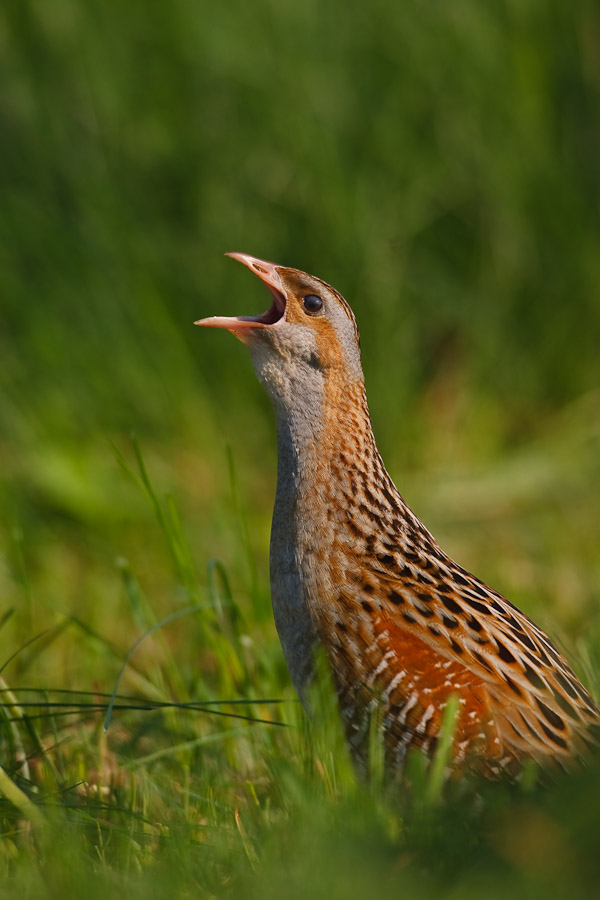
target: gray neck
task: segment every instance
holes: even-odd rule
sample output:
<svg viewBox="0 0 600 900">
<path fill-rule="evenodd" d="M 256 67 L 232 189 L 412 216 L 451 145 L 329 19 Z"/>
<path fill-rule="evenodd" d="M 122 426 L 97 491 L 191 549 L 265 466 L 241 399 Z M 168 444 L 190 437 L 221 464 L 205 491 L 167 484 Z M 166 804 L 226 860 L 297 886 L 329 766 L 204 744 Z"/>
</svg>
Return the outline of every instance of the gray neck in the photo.
<svg viewBox="0 0 600 900">
<path fill-rule="evenodd" d="M 258 377 L 272 400 L 277 424 L 278 458 L 278 474 L 273 533 L 277 524 L 290 538 L 290 529 L 297 515 L 298 499 L 305 496 L 319 463 L 325 457 L 322 451 L 322 437 L 325 419 L 326 393 L 326 373 L 310 363 L 316 352 L 314 336 L 305 328 L 296 339 L 305 355 L 298 358 L 289 355 L 288 350 L 281 342 L 279 333 L 269 333 L 270 342 L 260 335 L 249 345 L 253 364 Z"/>
<path fill-rule="evenodd" d="M 313 485 L 318 464 L 319 447 L 322 428 L 322 397 L 316 405 L 321 413 L 315 411 L 314 396 L 310 403 L 300 401 L 291 409 L 274 402 L 277 420 L 278 464 L 277 485 L 271 532 L 270 553 L 271 591 L 275 622 L 291 678 L 302 701 L 306 702 L 306 687 L 312 675 L 314 651 L 318 638 L 312 607 L 318 588 L 307 578 L 310 554 L 306 549 L 313 527 L 311 522 L 309 497 L 313 495 Z"/>
<path fill-rule="evenodd" d="M 357 458 L 368 465 L 372 457 L 373 442 L 368 417 L 358 405 L 365 398 L 362 382 L 345 390 L 328 392 L 338 399 L 334 408 L 328 408 L 325 399 L 327 390 L 317 397 L 315 393 L 295 393 L 296 402 L 290 406 L 275 402 L 278 442 L 278 478 L 272 526 L 270 559 L 272 600 L 276 625 L 292 679 L 302 699 L 312 672 L 313 649 L 318 640 L 322 595 L 331 589 L 327 555 L 336 543 L 336 534 L 346 526 L 336 509 L 347 477 L 347 462 Z M 358 416 L 363 427 L 359 427 Z"/>
<path fill-rule="evenodd" d="M 314 366 L 314 339 L 306 328 L 302 358 L 291 357 L 275 332 L 270 333 L 270 346 L 259 338 L 250 346 L 254 368 L 272 400 L 277 422 L 278 458 L 278 478 L 271 534 L 270 560 L 271 590 L 275 622 L 291 677 L 302 700 L 313 669 L 313 650 L 318 641 L 319 624 L 317 611 L 327 586 L 322 580 L 328 578 L 328 566 L 321 563 L 324 551 L 333 544 L 335 523 L 332 516 L 331 487 L 342 474 L 344 450 L 351 457 L 366 458 L 364 442 L 366 433 L 370 434 L 361 371 L 355 384 L 339 381 L 347 378 L 347 368 L 343 374 Z"/>
<path fill-rule="evenodd" d="M 324 410 L 322 391 L 320 397 L 300 398 L 290 408 L 274 402 L 277 424 L 277 484 L 271 540 L 271 557 L 276 550 L 278 557 L 290 555 L 292 546 L 296 547 L 306 524 L 307 502 L 312 494 L 317 475 L 322 463 L 322 441 Z"/>
<path fill-rule="evenodd" d="M 332 515 L 332 501 L 335 496 L 341 504 L 343 494 L 348 498 L 349 480 L 356 478 L 359 471 L 367 478 L 371 476 L 387 477 L 375 445 L 362 379 L 352 384 L 334 384 L 319 372 L 319 378 L 311 379 L 310 390 L 293 391 L 294 403 L 282 402 L 281 397 L 273 397 L 277 423 L 278 455 L 278 472 L 271 549 L 284 553 L 281 544 L 292 545 L 299 556 L 319 538 L 315 530 L 320 530 L 320 547 L 326 539 L 325 530 L 333 527 L 333 518 L 341 525 L 339 517 Z"/>
</svg>

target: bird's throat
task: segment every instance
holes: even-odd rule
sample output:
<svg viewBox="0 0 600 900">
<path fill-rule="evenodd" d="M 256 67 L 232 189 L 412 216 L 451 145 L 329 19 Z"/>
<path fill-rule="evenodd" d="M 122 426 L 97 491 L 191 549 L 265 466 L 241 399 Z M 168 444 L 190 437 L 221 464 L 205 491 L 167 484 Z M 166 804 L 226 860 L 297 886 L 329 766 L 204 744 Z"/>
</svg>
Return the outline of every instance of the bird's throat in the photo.
<svg viewBox="0 0 600 900">
<path fill-rule="evenodd" d="M 345 492 L 350 473 L 359 470 L 369 471 L 378 455 L 372 431 L 363 383 L 337 384 L 331 378 L 318 401 L 303 402 L 301 398 L 292 407 L 282 408 L 277 406 L 278 470 L 275 517 L 279 512 L 289 521 L 291 511 L 301 527 L 320 527 L 325 497 L 337 491 Z"/>
</svg>

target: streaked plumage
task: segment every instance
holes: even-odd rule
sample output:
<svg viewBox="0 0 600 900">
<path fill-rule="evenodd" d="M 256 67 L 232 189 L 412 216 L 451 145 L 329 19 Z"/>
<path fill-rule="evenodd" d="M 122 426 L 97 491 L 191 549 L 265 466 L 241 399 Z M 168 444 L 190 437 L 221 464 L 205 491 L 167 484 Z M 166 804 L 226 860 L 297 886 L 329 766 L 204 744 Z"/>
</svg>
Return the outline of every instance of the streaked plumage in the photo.
<svg viewBox="0 0 600 900">
<path fill-rule="evenodd" d="M 399 767 L 412 746 L 433 753 L 449 695 L 458 696 L 459 708 L 452 758 L 454 767 L 472 765 L 487 775 L 514 774 L 525 759 L 565 766 L 595 746 L 600 729 L 600 713 L 592 698 L 544 633 L 516 607 L 448 557 L 403 500 L 384 467 L 373 436 L 364 387 L 357 326 L 350 307 L 337 291 L 312 275 L 240 254 L 230 254 L 256 273 L 272 292 L 273 304 L 263 316 L 203 319 L 198 324 L 229 329 L 249 347 L 255 370 L 273 400 L 278 426 L 278 480 L 271 538 L 271 583 L 275 620 L 292 679 L 302 698 L 312 673 L 314 646 L 324 646 L 329 658 L 350 745 L 359 763 L 367 753 L 369 717 L 375 703 L 380 706 L 388 766 Z"/>
</svg>

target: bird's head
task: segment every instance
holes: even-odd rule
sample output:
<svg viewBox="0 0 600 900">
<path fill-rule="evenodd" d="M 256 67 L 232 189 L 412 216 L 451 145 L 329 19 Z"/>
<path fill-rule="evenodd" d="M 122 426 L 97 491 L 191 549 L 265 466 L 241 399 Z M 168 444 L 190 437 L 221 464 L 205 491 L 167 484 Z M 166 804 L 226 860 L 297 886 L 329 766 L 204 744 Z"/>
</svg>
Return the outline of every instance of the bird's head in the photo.
<svg viewBox="0 0 600 900">
<path fill-rule="evenodd" d="M 288 404 L 301 392 L 324 387 L 329 380 L 334 380 L 338 389 L 363 381 L 358 331 L 352 311 L 342 296 L 325 282 L 298 269 L 289 268 L 236 252 L 227 255 L 241 262 L 257 275 L 270 291 L 273 301 L 269 309 L 259 316 L 212 317 L 199 320 L 196 325 L 227 329 L 248 346 L 257 375 L 274 400 Z"/>
</svg>

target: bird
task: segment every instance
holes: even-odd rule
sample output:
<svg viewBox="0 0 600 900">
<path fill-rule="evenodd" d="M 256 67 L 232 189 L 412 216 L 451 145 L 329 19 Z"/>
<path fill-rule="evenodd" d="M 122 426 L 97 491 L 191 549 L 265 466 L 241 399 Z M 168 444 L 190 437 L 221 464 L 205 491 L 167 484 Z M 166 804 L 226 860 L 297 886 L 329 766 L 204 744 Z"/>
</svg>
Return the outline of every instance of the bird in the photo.
<svg viewBox="0 0 600 900">
<path fill-rule="evenodd" d="M 387 771 L 403 771 L 410 751 L 434 758 L 448 706 L 456 710 L 448 767 L 453 772 L 475 771 L 487 778 L 516 778 L 529 759 L 540 766 L 568 770 L 592 753 L 600 737 L 600 709 L 548 636 L 514 605 L 448 556 L 402 497 L 386 470 L 375 441 L 366 397 L 358 327 L 349 304 L 338 291 L 314 275 L 238 252 L 225 254 L 247 267 L 266 285 L 273 301 L 260 316 L 208 317 L 193 324 L 228 330 L 248 348 L 255 372 L 273 402 L 277 428 L 277 482 L 270 542 L 270 579 L 274 619 L 291 679 L 302 702 L 307 705 L 318 653 L 326 654 L 350 751 L 359 769 L 368 767 L 370 722 L 376 711 Z"/>
</svg>

